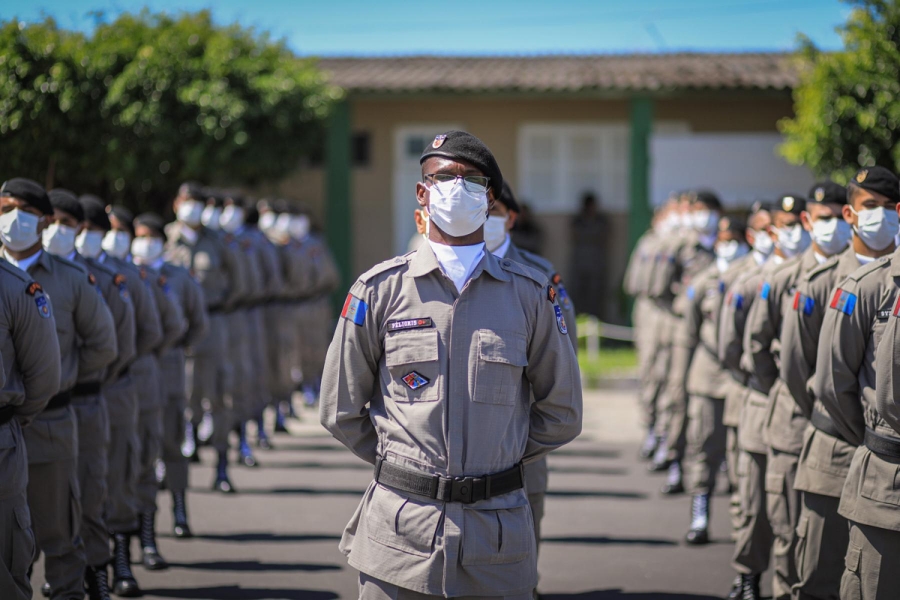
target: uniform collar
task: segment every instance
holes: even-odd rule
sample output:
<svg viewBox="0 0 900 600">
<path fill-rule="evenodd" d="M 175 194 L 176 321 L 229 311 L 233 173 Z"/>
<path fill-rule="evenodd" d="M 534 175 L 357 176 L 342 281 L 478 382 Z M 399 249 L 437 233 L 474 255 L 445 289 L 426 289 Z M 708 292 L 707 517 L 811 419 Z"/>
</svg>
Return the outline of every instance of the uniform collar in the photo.
<svg viewBox="0 0 900 600">
<path fill-rule="evenodd" d="M 891 256 L 892 263 L 891 266 L 891 276 L 896 277 L 900 276 L 900 246 Z"/>
<path fill-rule="evenodd" d="M 491 252 L 499 258 L 508 257 L 512 252 L 513 245 L 512 244 L 511 236 L 507 232 L 504 242 L 494 251 Z"/>
<path fill-rule="evenodd" d="M 420 277 L 440 268 L 438 261 L 430 245 L 426 242 L 421 245 L 410 261 L 406 276 L 415 278 Z M 500 267 L 500 260 L 490 252 L 485 251 L 484 255 L 473 271 L 469 279 L 475 279 L 483 271 L 500 281 L 510 281 L 510 276 Z M 508 257 L 503 261 L 509 261 Z"/>
</svg>

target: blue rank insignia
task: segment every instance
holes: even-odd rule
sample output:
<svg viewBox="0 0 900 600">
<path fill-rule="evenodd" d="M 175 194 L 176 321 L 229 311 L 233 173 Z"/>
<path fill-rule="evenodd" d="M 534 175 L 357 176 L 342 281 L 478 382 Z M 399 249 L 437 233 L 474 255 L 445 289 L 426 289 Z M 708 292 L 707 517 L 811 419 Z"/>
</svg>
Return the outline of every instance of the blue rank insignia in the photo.
<svg viewBox="0 0 900 600">
<path fill-rule="evenodd" d="M 840 288 L 837 288 L 830 304 L 829 307 L 849 315 L 853 313 L 857 300 L 857 296 Z"/>
<path fill-rule="evenodd" d="M 561 308 L 557 305 L 553 306 L 555 313 L 557 322 L 559 330 L 563 335 L 567 335 L 567 327 Z"/>
<path fill-rule="evenodd" d="M 759 294 L 762 300 L 767 300 L 769 296 L 771 289 L 769 282 L 765 282 L 761 285 Z"/>
<path fill-rule="evenodd" d="M 693 286 L 689 286 L 687 289 L 686 294 L 688 299 L 692 301 L 694 300 L 695 296 L 695 290 Z"/>
<path fill-rule="evenodd" d="M 811 315 L 814 309 L 815 305 L 814 299 L 799 292 L 795 292 L 793 306 L 794 311 L 802 311 L 803 314 L 807 316 Z"/>
<path fill-rule="evenodd" d="M 46 296 L 36 296 L 34 300 L 39 312 L 40 316 L 44 318 L 49 318 L 51 315 L 51 309 L 46 297 Z"/>
<path fill-rule="evenodd" d="M 368 308 L 366 303 L 362 300 L 350 294 L 348 294 L 341 313 L 341 317 L 344 318 L 358 326 L 362 326 L 365 321 L 366 314 Z"/>
<path fill-rule="evenodd" d="M 414 371 L 408 374 L 402 378 L 403 381 L 410 389 L 415 390 L 420 388 L 430 383 L 428 379 Z"/>
<path fill-rule="evenodd" d="M 720 294 L 721 294 L 725 293 L 726 289 L 726 285 L 724 281 L 720 280 L 718 282 L 718 290 Z"/>
</svg>

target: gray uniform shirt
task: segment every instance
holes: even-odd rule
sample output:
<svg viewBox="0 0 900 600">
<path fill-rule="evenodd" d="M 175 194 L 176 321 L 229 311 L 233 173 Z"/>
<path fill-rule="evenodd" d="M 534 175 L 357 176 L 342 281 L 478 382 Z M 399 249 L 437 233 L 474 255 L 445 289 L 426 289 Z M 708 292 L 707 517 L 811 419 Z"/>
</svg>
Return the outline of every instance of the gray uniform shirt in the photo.
<svg viewBox="0 0 900 600">
<path fill-rule="evenodd" d="M 575 438 L 581 430 L 582 402 L 578 365 L 555 302 L 551 302 L 547 280 L 535 270 L 486 253 L 460 294 L 441 270 L 429 243 L 415 253 L 387 261 L 361 276 L 351 289 L 327 356 L 321 396 L 321 423 L 360 458 L 374 464 L 377 456 L 413 469 L 452 477 L 482 475 L 504 471 L 521 462 L 532 462 Z M 449 596 L 472 595 L 507 595 L 529 593 L 536 584 L 535 544 L 532 519 L 524 489 L 469 505 L 444 503 L 392 490 L 372 482 L 346 530 L 340 546 L 352 566 L 375 577 L 418 592 Z"/>
</svg>

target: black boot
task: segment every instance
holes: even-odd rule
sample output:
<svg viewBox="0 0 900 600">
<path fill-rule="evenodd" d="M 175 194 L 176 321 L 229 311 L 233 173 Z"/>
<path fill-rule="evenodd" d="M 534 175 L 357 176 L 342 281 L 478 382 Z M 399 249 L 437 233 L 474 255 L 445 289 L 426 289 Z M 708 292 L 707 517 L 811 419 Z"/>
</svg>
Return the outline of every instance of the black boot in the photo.
<svg viewBox="0 0 900 600">
<path fill-rule="evenodd" d="M 110 600 L 108 581 L 107 565 L 99 567 L 87 567 L 85 573 L 85 579 L 88 600 Z"/>
<path fill-rule="evenodd" d="M 641 447 L 639 454 L 639 458 L 642 460 L 648 460 L 652 459 L 656 450 L 659 441 L 652 427 L 650 428 L 644 442 Z"/>
<path fill-rule="evenodd" d="M 216 478 L 213 485 L 213 490 L 225 493 L 235 493 L 235 490 L 228 476 L 228 470 L 227 451 L 221 451 L 219 455 Z"/>
<path fill-rule="evenodd" d="M 172 491 L 174 523 L 174 535 L 178 538 L 189 538 L 193 537 L 188 522 L 186 508 L 186 500 L 184 491 Z"/>
<path fill-rule="evenodd" d="M 50 585 L 50 584 L 45 582 L 41 587 L 41 593 L 43 597 L 48 598 L 50 597 L 52 593 L 52 589 Z"/>
<path fill-rule="evenodd" d="M 741 575 L 737 575 L 733 581 L 731 589 L 728 596 L 727 595 L 727 600 L 738 600 L 742 593 L 742 582 L 743 580 Z"/>
<path fill-rule="evenodd" d="M 187 457 L 190 463 L 200 463 L 201 461 L 199 455 L 199 442 L 197 432 L 198 423 L 191 422 L 191 426 L 189 432 L 192 442 L 190 445 L 191 451 Z"/>
<path fill-rule="evenodd" d="M 753 574 L 751 575 L 742 575 L 742 595 L 738 596 L 739 600 L 760 600 L 760 581 L 761 577 L 760 574 Z"/>
<path fill-rule="evenodd" d="M 699 494 L 692 497 L 692 513 L 690 529 L 685 538 L 687 543 L 693 545 L 700 545 L 709 543 L 708 527 L 709 517 L 709 502 L 710 498 L 708 494 Z"/>
<path fill-rule="evenodd" d="M 257 435 L 257 445 L 260 449 L 267 450 L 271 450 L 272 446 L 265 429 L 264 422 L 264 416 L 262 412 L 256 418 L 258 434 Z"/>
<path fill-rule="evenodd" d="M 155 536 L 155 513 L 141 513 L 140 518 L 140 539 L 142 550 L 142 561 L 144 566 L 149 570 L 163 570 L 168 568 L 168 565 L 164 558 L 160 555 L 157 546 Z"/>
<path fill-rule="evenodd" d="M 113 537 L 114 544 L 113 571 L 113 592 L 117 595 L 123 597 L 140 597 L 142 593 L 137 583 L 131 570 L 130 541 L 130 535 L 116 533 Z"/>
<path fill-rule="evenodd" d="M 672 461 L 669 467 L 666 484 L 661 488 L 661 492 L 666 495 L 674 495 L 684 493 L 684 490 L 681 465 L 679 461 Z"/>
</svg>

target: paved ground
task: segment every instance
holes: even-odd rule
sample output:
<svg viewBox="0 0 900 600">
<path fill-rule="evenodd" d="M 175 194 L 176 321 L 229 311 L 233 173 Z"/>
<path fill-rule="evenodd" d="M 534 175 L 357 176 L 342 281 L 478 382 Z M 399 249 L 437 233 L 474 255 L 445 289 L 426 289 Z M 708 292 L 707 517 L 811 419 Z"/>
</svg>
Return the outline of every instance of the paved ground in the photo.
<svg viewBox="0 0 900 600">
<path fill-rule="evenodd" d="M 192 469 L 189 508 L 196 539 L 181 542 L 164 533 L 160 541 L 161 551 L 173 566 L 167 571 L 153 573 L 134 568 L 147 598 L 262 600 L 322 600 L 356 597 L 356 574 L 336 548 L 341 532 L 371 476 L 370 468 L 346 451 L 319 428 L 313 412 L 303 414 L 304 423 L 292 425 L 294 436 L 282 435 L 275 437 L 276 449 L 259 454 L 261 469 L 233 468 L 233 480 L 241 494 L 226 497 L 206 491 L 212 480 L 212 452 L 206 451 L 203 465 Z M 541 590 L 549 600 L 706 600 L 725 596 L 733 575 L 729 565 L 731 552 L 726 495 L 718 494 L 713 503 L 713 545 L 689 549 L 680 542 L 688 520 L 688 497 L 662 498 L 657 491 L 662 478 L 648 474 L 635 457 L 641 434 L 634 393 L 627 391 L 592 392 L 586 396 L 585 432 L 580 439 L 550 457 L 551 479 L 540 560 Z M 170 503 L 167 493 L 160 493 L 160 532 L 170 532 Z M 43 565 L 39 565 L 35 576 L 36 590 L 42 581 Z"/>
</svg>

